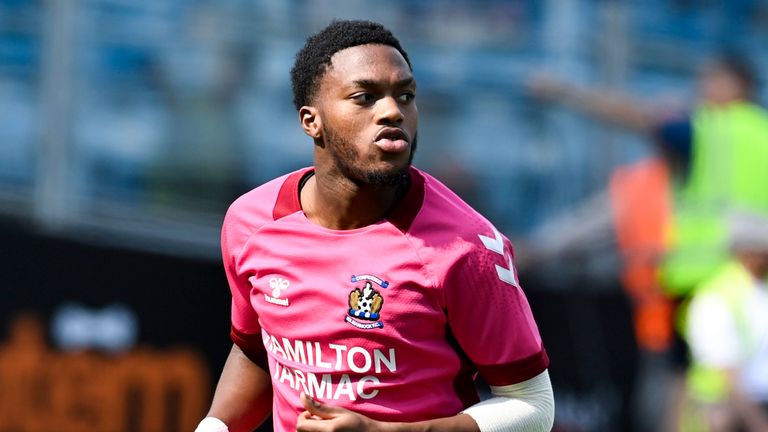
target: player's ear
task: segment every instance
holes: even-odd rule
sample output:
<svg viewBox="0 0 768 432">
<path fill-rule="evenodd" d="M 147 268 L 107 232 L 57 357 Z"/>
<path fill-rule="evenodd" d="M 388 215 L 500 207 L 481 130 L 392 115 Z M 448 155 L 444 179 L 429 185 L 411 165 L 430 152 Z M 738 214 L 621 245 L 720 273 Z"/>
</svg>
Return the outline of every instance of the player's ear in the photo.
<svg viewBox="0 0 768 432">
<path fill-rule="evenodd" d="M 300 123 L 305 133 L 317 141 L 322 137 L 322 120 L 316 107 L 310 106 L 303 106 L 299 109 Z"/>
</svg>

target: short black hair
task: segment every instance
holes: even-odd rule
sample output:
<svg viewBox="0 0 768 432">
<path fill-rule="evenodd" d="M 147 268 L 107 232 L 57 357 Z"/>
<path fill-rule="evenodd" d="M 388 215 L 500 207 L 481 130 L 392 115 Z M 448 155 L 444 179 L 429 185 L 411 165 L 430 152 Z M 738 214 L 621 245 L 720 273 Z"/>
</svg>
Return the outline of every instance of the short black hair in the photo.
<svg viewBox="0 0 768 432">
<path fill-rule="evenodd" d="M 381 24 L 369 21 L 359 20 L 334 20 L 331 24 L 306 40 L 304 47 L 297 53 L 294 65 L 290 72 L 294 106 L 299 110 L 302 106 L 310 104 L 315 94 L 319 80 L 327 70 L 331 63 L 331 57 L 337 52 L 351 47 L 369 44 L 381 44 L 393 47 L 402 55 L 411 69 L 411 64 L 407 54 L 396 37 Z"/>
</svg>

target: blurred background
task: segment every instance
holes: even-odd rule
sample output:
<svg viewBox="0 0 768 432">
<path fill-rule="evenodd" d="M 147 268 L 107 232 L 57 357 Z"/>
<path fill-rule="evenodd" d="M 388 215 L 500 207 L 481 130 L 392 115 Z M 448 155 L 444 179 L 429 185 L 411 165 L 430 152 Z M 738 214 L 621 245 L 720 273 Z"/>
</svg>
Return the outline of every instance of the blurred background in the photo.
<svg viewBox="0 0 768 432">
<path fill-rule="evenodd" d="M 606 86 L 681 109 L 694 101 L 694 76 L 702 59 L 728 46 L 748 54 L 764 79 L 768 66 L 768 1 L 758 0 L 400 0 L 386 1 L 316 0 L 0 0 L 0 275 L 0 432 L 191 431 L 207 409 L 215 381 L 229 348 L 228 290 L 219 259 L 219 229 L 226 207 L 238 195 L 271 178 L 311 163 L 311 143 L 301 132 L 291 100 L 288 72 L 304 38 L 336 18 L 377 19 L 394 31 L 410 54 L 419 86 L 420 147 L 414 164 L 443 180 L 516 242 L 522 279 L 552 359 L 551 371 L 557 403 L 556 431 L 642 431 L 637 395 L 641 360 L 632 327 L 631 308 L 619 281 L 619 264 L 610 232 L 589 226 L 603 215 L 591 213 L 589 203 L 605 189 L 614 168 L 644 158 L 653 150 L 643 138 L 532 96 L 530 79 L 542 69 L 581 84 Z M 546 249 L 582 230 L 589 233 L 586 249 L 566 260 L 547 259 Z M 559 221 L 576 215 L 584 225 Z"/>
</svg>

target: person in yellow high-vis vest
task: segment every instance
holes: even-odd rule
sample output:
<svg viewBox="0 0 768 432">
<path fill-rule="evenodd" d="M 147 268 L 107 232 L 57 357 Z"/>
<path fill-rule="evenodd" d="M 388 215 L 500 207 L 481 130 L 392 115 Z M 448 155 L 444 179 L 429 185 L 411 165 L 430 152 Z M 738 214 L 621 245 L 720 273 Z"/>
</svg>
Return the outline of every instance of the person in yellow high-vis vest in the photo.
<svg viewBox="0 0 768 432">
<path fill-rule="evenodd" d="M 713 81 L 720 84 L 704 84 L 702 91 L 706 97 L 695 111 L 691 119 L 692 135 L 690 160 L 687 178 L 676 195 L 674 220 L 670 233 L 670 252 L 661 269 L 662 284 L 673 294 L 685 295 L 702 280 L 711 274 L 727 257 L 724 213 L 730 211 L 747 210 L 768 215 L 768 112 L 748 100 L 752 90 L 752 78 L 743 77 L 729 69 L 732 65 L 723 63 L 710 67 L 706 83 Z"/>
<path fill-rule="evenodd" d="M 731 238 L 732 258 L 696 289 L 689 306 L 686 324 L 686 333 L 691 349 L 692 361 L 687 380 L 688 395 L 692 402 L 682 425 L 684 431 L 728 432 L 733 431 L 757 432 L 768 431 L 768 218 L 751 215 L 742 215 L 732 221 Z"/>
</svg>

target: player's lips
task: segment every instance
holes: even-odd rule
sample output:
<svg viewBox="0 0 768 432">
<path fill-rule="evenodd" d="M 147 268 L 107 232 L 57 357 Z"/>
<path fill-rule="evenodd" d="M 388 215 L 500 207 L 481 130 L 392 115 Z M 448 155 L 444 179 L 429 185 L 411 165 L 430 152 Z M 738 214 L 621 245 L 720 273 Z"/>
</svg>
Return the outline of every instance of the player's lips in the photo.
<svg viewBox="0 0 768 432">
<path fill-rule="evenodd" d="M 379 131 L 374 138 L 374 144 L 378 146 L 382 150 L 386 152 L 401 152 L 406 151 L 409 147 L 410 139 L 407 133 L 400 128 L 392 127 L 386 127 Z"/>
</svg>

